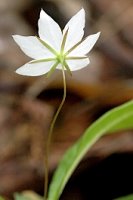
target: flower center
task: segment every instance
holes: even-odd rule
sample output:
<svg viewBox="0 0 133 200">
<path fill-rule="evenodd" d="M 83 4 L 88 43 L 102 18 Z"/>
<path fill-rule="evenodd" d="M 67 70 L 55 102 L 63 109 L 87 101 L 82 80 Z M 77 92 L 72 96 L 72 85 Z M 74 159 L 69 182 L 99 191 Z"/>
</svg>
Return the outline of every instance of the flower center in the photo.
<svg viewBox="0 0 133 200">
<path fill-rule="evenodd" d="M 65 55 L 60 53 L 60 54 L 57 55 L 57 61 L 63 65 L 64 65 L 65 61 Z"/>
</svg>

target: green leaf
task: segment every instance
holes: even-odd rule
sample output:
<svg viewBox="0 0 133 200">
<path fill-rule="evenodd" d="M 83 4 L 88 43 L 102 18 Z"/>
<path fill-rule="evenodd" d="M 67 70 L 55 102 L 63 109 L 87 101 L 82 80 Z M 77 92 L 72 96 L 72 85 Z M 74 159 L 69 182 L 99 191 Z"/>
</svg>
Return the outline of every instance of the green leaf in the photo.
<svg viewBox="0 0 133 200">
<path fill-rule="evenodd" d="M 129 195 L 117 198 L 118 199 L 113 199 L 116 200 L 133 200 L 133 194 Z"/>
<path fill-rule="evenodd" d="M 34 192 L 29 190 L 30 191 L 24 191 L 21 193 L 15 193 L 14 196 L 15 200 L 43 200 L 43 197 Z"/>
<path fill-rule="evenodd" d="M 0 200 L 5 200 L 4 197 L 0 196 Z"/>
<path fill-rule="evenodd" d="M 75 169 L 83 157 L 86 153 L 99 138 L 105 134 L 111 131 L 117 131 L 123 129 L 133 128 L 133 101 L 129 101 L 129 102 L 115 108 L 109 111 L 102 116 L 91 125 L 85 132 L 81 137 L 65 154 L 54 174 L 52 181 L 50 185 L 48 196 L 48 200 L 58 200 L 67 182 Z"/>
<path fill-rule="evenodd" d="M 30 200 L 30 199 L 26 197 L 22 194 L 18 193 L 15 193 L 14 195 L 14 199 L 17 200 Z"/>
</svg>

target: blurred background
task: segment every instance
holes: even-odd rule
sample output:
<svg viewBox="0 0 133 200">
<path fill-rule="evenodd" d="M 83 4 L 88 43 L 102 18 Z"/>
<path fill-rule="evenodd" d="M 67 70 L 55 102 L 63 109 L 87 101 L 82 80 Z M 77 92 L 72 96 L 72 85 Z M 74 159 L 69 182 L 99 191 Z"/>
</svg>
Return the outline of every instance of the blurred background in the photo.
<svg viewBox="0 0 133 200">
<path fill-rule="evenodd" d="M 69 19 L 79 10 L 84 7 L 86 14 L 86 21 L 85 36 L 101 31 L 101 35 L 95 47 L 89 55 L 91 62 L 89 66 L 79 71 L 74 72 L 72 76 L 67 75 L 67 98 L 64 106 L 57 120 L 53 135 L 51 147 L 50 166 L 50 174 L 51 176 L 58 163 L 66 149 L 74 143 L 91 123 L 108 110 L 133 98 L 133 0 L 66 0 L 0 0 L 0 193 L 9 198 L 12 197 L 13 192 L 27 190 L 33 190 L 43 195 L 44 163 L 45 143 L 50 123 L 53 116 L 61 100 L 63 92 L 61 72 L 57 70 L 48 80 L 45 76 L 37 77 L 28 77 L 17 75 L 14 71 L 29 60 L 23 53 L 12 39 L 13 34 L 25 35 L 26 36 L 39 34 L 37 24 L 40 11 L 41 7 L 60 24 L 59 25 L 63 28 Z M 110 200 L 119 196 L 133 192 L 133 186 L 128 184 L 133 178 L 133 132 L 128 130 L 116 134 L 105 136 L 97 142 L 87 154 L 74 173 L 61 197 L 62 200 L 72 199 L 73 200 L 94 200 L 101 199 Z"/>
</svg>

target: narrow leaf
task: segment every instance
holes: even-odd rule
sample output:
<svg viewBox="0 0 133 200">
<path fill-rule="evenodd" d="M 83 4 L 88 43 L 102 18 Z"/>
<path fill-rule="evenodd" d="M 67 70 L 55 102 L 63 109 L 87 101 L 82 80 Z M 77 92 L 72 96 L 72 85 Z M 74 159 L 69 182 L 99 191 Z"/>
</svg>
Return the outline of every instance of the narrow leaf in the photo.
<svg viewBox="0 0 133 200">
<path fill-rule="evenodd" d="M 14 199 L 17 200 L 31 200 L 20 193 L 15 193 L 14 195 Z"/>
<path fill-rule="evenodd" d="M 111 131 L 117 131 L 123 129 L 133 128 L 133 101 L 129 101 L 129 102 L 115 108 L 109 111 L 102 116 L 97 120 L 90 126 L 76 143 L 66 152 L 57 169 L 54 174 L 52 181 L 50 185 L 48 196 L 48 200 L 58 200 L 67 182 L 75 169 L 83 157 L 86 153 L 99 138 L 103 135 Z"/>
<path fill-rule="evenodd" d="M 27 190 L 28 191 L 24 191 L 20 193 L 15 193 L 14 195 L 14 199 L 17 200 L 43 200 L 43 197 L 39 195 L 33 191 Z M 2 200 L 1 198 L 0 200 Z"/>
<path fill-rule="evenodd" d="M 5 200 L 5 198 L 1 196 L 0 195 L 0 200 Z"/>
<path fill-rule="evenodd" d="M 129 195 L 117 198 L 118 199 L 113 199 L 116 200 L 133 200 L 133 194 Z"/>
</svg>

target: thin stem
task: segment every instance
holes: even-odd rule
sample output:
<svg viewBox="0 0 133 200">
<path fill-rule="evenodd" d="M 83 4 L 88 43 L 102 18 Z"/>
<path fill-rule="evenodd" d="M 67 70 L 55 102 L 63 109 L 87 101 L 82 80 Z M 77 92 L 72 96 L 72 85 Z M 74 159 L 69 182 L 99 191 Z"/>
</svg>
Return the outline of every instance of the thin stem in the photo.
<svg viewBox="0 0 133 200">
<path fill-rule="evenodd" d="M 46 146 L 45 164 L 45 176 L 44 191 L 44 199 L 46 200 L 47 198 L 48 187 L 49 171 L 49 155 L 50 149 L 51 139 L 53 131 L 55 124 L 55 123 L 60 112 L 65 101 L 66 97 L 66 80 L 64 66 L 62 66 L 62 70 L 63 82 L 63 89 L 64 87 L 63 93 L 63 97 L 61 102 L 57 110 L 51 123 L 48 135 Z"/>
</svg>

